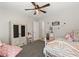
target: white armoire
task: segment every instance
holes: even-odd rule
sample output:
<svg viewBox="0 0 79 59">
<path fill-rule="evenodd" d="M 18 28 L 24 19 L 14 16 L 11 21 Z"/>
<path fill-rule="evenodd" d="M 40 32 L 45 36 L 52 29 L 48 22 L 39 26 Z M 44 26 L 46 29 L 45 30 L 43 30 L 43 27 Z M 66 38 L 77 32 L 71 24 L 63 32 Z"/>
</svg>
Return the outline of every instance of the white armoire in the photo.
<svg viewBox="0 0 79 59">
<path fill-rule="evenodd" d="M 26 34 L 27 32 L 27 25 L 25 24 L 21 24 L 17 23 L 9 22 L 9 42 L 11 45 L 22 46 L 27 44 Z"/>
</svg>

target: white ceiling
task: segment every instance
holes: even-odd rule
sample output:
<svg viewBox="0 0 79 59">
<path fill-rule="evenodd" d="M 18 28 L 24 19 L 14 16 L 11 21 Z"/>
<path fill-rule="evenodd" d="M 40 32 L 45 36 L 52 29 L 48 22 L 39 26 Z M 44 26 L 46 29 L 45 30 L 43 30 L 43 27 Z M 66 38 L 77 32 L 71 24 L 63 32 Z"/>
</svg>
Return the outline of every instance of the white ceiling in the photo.
<svg viewBox="0 0 79 59">
<path fill-rule="evenodd" d="M 20 12 L 18 13 L 23 14 L 29 17 L 35 18 L 36 19 L 41 18 L 47 14 L 40 13 L 42 14 L 39 15 L 33 15 L 34 11 L 29 10 L 31 11 L 26 11 L 23 9 L 33 8 L 34 6 L 29 2 L 0 2 L 0 10 L 2 8 L 3 9 L 13 11 Z M 42 2 L 37 3 L 39 2 L 35 2 L 41 6 L 47 3 L 46 1 L 46 3 L 44 2 L 40 3 Z M 46 7 L 48 8 L 44 8 L 44 10 L 46 10 L 51 7 Z M 47 10 L 47 12 L 48 12 L 48 11 Z"/>
<path fill-rule="evenodd" d="M 14 11 L 18 12 L 20 14 L 27 15 L 25 16 L 31 17 L 35 19 L 41 19 L 46 18 L 52 16 L 50 17 L 55 16 L 56 16 L 61 14 L 66 11 L 70 8 L 76 7 L 74 8 L 78 7 L 79 9 L 79 3 L 78 3 L 74 2 L 76 3 L 68 2 L 69 3 L 63 2 L 35 2 L 41 6 L 47 3 L 50 3 L 50 6 L 46 8 L 43 9 L 48 12 L 45 14 L 41 13 L 40 15 L 33 15 L 34 12 L 32 11 L 26 11 L 23 9 L 33 8 L 34 6 L 29 2 L 0 2 L 0 10 L 2 7 L 2 9 Z"/>
</svg>

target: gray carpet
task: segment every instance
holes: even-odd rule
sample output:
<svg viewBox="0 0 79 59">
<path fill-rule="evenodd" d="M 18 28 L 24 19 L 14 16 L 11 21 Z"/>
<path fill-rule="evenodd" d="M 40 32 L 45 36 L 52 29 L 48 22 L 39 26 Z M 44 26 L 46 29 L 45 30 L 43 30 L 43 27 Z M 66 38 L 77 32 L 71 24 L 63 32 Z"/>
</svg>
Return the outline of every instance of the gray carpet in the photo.
<svg viewBox="0 0 79 59">
<path fill-rule="evenodd" d="M 44 41 L 39 40 L 34 42 L 33 41 L 30 45 L 30 43 L 25 46 L 21 47 L 24 49 L 16 56 L 19 57 L 44 57 L 43 51 L 44 45 Z"/>
</svg>

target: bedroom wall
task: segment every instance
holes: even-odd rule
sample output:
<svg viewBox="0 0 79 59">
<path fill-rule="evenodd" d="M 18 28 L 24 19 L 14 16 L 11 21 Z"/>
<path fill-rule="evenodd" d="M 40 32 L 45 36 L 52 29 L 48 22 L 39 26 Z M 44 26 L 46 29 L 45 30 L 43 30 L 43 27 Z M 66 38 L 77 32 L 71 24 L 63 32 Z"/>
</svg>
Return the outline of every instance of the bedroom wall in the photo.
<svg viewBox="0 0 79 59">
<path fill-rule="evenodd" d="M 21 24 L 26 24 L 28 29 L 26 29 L 30 32 L 32 32 L 32 18 L 27 17 L 25 14 L 21 14 L 20 12 L 13 10 L 12 11 L 9 7 L 5 6 L 4 6 L 0 4 L 0 40 L 2 40 L 4 42 L 9 43 L 9 21 Z"/>
<path fill-rule="evenodd" d="M 56 37 L 62 37 L 67 33 L 69 32 L 78 30 L 79 32 L 79 3 L 75 2 L 71 3 L 73 2 L 55 2 L 51 3 L 51 5 L 47 11 L 48 13 L 44 16 L 47 16 L 42 18 L 44 19 L 40 20 L 45 22 L 45 35 L 49 30 L 49 26 L 50 26 L 52 21 L 60 21 L 60 25 L 58 26 L 54 26 L 54 33 Z M 65 23 L 67 24 L 64 24 Z"/>
</svg>

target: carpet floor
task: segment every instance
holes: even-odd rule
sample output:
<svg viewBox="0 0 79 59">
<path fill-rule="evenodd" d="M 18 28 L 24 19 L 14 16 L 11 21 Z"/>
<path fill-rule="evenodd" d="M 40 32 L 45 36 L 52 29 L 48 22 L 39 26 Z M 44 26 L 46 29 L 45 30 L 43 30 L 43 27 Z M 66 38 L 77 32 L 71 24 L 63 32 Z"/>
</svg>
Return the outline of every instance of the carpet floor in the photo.
<svg viewBox="0 0 79 59">
<path fill-rule="evenodd" d="M 24 49 L 16 56 L 19 57 L 44 57 L 43 51 L 44 45 L 44 41 L 38 40 L 37 41 L 30 43 L 29 43 L 25 46 L 21 47 Z"/>
</svg>

